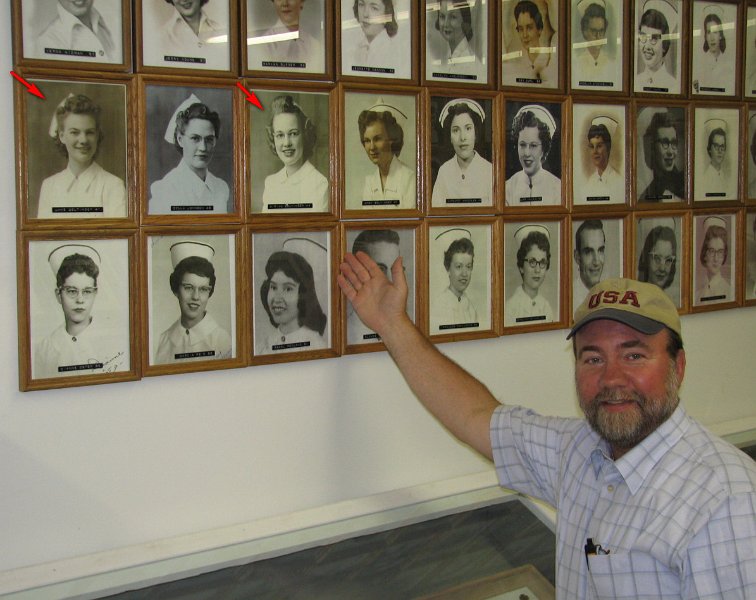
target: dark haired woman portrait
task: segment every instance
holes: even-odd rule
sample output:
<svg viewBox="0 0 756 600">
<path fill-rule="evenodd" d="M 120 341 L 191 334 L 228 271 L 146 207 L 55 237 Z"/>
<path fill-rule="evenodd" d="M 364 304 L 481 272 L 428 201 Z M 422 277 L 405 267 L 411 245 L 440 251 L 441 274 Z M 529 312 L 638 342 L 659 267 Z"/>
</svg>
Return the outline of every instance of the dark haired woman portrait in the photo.
<svg viewBox="0 0 756 600">
<path fill-rule="evenodd" d="M 554 322 L 554 314 L 551 306 L 547 299 L 540 294 L 540 289 L 544 282 L 551 265 L 551 257 L 550 234 L 546 227 L 539 225 L 526 225 L 517 230 L 514 235 L 515 244 L 518 248 L 516 257 L 517 265 L 521 278 L 521 284 L 516 287 L 515 291 L 505 302 L 505 325 L 540 323 Z"/>
<path fill-rule="evenodd" d="M 703 20 L 702 31 L 703 42 L 700 50 L 695 53 L 693 64 L 692 85 L 694 93 L 707 94 L 733 95 L 735 90 L 735 65 L 734 50 L 727 51 L 728 45 L 725 33 L 725 18 L 723 5 L 707 5 L 704 10 L 705 16 Z M 732 10 L 737 10 L 733 5 Z"/>
<path fill-rule="evenodd" d="M 443 41 L 444 52 L 442 56 L 428 57 L 426 68 L 426 78 L 447 80 L 442 74 L 447 73 L 467 76 L 460 81 L 468 81 L 486 83 L 486 70 L 476 53 L 473 44 L 475 34 L 473 26 L 473 9 L 474 3 L 467 0 L 440 0 L 432 27 L 427 27 L 428 44 L 432 44 L 431 36 L 440 37 Z M 485 47 L 485 37 L 482 42 Z M 442 77 L 435 77 L 436 73 Z"/>
<path fill-rule="evenodd" d="M 431 316 L 431 328 L 436 332 L 441 326 L 459 324 L 478 324 L 478 311 L 466 292 L 471 282 L 474 267 L 475 249 L 469 231 L 462 229 L 452 229 L 444 232 L 435 238 L 454 238 L 443 252 L 443 263 L 448 279 L 448 284 L 435 298 L 430 310 Z"/>
</svg>

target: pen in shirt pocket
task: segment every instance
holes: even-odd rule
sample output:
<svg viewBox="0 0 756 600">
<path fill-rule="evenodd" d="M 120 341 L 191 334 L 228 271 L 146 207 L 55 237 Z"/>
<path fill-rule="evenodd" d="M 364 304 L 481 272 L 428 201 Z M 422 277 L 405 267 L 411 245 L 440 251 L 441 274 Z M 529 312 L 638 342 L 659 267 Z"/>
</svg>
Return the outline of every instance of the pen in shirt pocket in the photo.
<svg viewBox="0 0 756 600">
<path fill-rule="evenodd" d="M 608 555 L 611 550 L 603 548 L 600 544 L 594 544 L 593 538 L 587 538 L 586 543 L 584 548 L 585 550 L 586 562 L 590 568 L 589 558 L 587 558 L 591 555 Z"/>
</svg>

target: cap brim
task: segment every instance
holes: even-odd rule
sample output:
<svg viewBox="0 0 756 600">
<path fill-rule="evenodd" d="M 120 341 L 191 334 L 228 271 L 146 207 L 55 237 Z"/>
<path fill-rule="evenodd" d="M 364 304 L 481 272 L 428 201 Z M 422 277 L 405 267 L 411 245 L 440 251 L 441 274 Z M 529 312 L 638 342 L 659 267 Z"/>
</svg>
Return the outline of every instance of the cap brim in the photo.
<svg viewBox="0 0 756 600">
<path fill-rule="evenodd" d="M 656 320 L 627 311 L 610 308 L 606 308 L 591 313 L 574 325 L 567 337 L 568 340 L 576 334 L 578 330 L 590 322 L 601 319 L 607 319 L 623 323 L 643 334 L 652 335 L 661 331 L 666 325 Z"/>
</svg>

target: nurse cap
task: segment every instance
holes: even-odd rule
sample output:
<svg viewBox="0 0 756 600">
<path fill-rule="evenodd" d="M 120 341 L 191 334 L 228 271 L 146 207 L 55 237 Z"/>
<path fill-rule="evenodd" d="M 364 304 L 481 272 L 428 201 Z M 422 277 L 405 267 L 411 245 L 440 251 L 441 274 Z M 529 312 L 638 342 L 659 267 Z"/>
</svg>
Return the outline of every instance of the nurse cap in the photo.
<svg viewBox="0 0 756 600">
<path fill-rule="evenodd" d="M 439 116 L 439 122 L 442 127 L 449 113 L 450 108 L 459 104 L 465 104 L 471 111 L 475 113 L 480 117 L 481 121 L 485 121 L 485 113 L 481 105 L 477 101 L 467 98 L 455 98 L 446 103 L 442 109 Z"/>
<path fill-rule="evenodd" d="M 175 134 L 177 126 L 177 118 L 180 112 L 187 110 L 191 105 L 203 102 L 193 93 L 178 106 L 169 120 L 164 136 L 164 140 L 171 144 L 175 144 Z"/>
<path fill-rule="evenodd" d="M 83 255 L 88 257 L 99 267 L 101 263 L 101 258 L 98 252 L 91 246 L 79 244 L 66 244 L 57 247 L 51 251 L 48 257 L 48 262 L 54 275 L 57 275 L 63 260 L 68 257 L 75 254 Z"/>
<path fill-rule="evenodd" d="M 710 216 L 705 218 L 703 222 L 703 231 L 706 232 L 710 227 L 714 226 L 718 226 L 726 230 L 726 223 L 724 219 L 718 216 Z"/>
<path fill-rule="evenodd" d="M 552 138 L 556 130 L 556 124 L 554 119 L 550 112 L 547 109 L 540 105 L 532 104 L 521 107 L 517 112 L 513 121 L 517 119 L 520 115 L 526 111 L 532 112 L 537 119 L 546 125 L 550 136 Z"/>
<path fill-rule="evenodd" d="M 170 250 L 172 267 L 175 269 L 178 264 L 187 257 L 198 257 L 203 258 L 209 262 L 212 263 L 215 252 L 213 247 L 205 243 L 189 240 L 184 240 L 171 245 Z"/>
<path fill-rule="evenodd" d="M 472 239 L 471 232 L 467 229 L 459 227 L 450 228 L 443 231 L 436 235 L 435 239 L 436 241 L 440 240 L 444 243 L 450 244 L 454 241 L 465 238 L 470 240 Z"/>
<path fill-rule="evenodd" d="M 618 122 L 610 116 L 601 115 L 594 118 L 591 122 L 591 126 L 599 126 L 603 125 L 607 130 L 609 134 L 610 138 L 614 138 L 615 133 L 618 127 Z"/>
<path fill-rule="evenodd" d="M 545 235 L 548 240 L 550 240 L 550 234 L 548 230 L 545 226 L 537 224 L 529 224 L 521 227 L 515 231 L 514 236 L 515 241 L 517 245 L 521 245 L 524 239 L 531 233 L 535 232 L 539 232 Z"/>
</svg>

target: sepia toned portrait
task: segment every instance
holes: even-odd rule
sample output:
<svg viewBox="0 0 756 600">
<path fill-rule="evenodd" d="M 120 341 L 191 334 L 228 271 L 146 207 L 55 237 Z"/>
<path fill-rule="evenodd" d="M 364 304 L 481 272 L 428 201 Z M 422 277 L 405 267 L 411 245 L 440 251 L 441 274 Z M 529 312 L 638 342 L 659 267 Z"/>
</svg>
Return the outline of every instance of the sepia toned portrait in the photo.
<svg viewBox="0 0 756 600">
<path fill-rule="evenodd" d="M 662 203 L 681 202 L 686 199 L 687 162 L 686 139 L 687 134 L 685 108 L 680 106 L 638 106 L 635 131 L 638 141 L 635 145 L 636 149 L 636 187 L 639 203 Z"/>
<path fill-rule="evenodd" d="M 634 62 L 635 66 L 634 87 L 635 92 L 667 94 L 681 94 L 682 57 L 680 32 L 683 5 L 681 0 L 638 0 L 635 5 L 635 15 Z"/>
<path fill-rule="evenodd" d="M 744 81 L 743 94 L 748 99 L 756 98 L 756 6 L 750 5 L 746 7 L 745 34 Z"/>
<path fill-rule="evenodd" d="M 623 17 L 623 3 L 610 0 L 571 0 L 571 85 L 573 89 L 587 90 L 599 92 L 623 90 L 623 54 L 622 45 L 624 28 Z"/>
<path fill-rule="evenodd" d="M 236 341 L 235 302 L 236 294 L 235 271 L 235 244 L 233 235 L 160 235 L 150 236 L 147 241 L 147 260 L 149 295 L 149 365 L 184 364 L 202 361 L 230 359 L 236 356 Z"/>
<path fill-rule="evenodd" d="M 651 217 L 638 219 L 636 226 L 635 250 L 637 265 L 635 276 L 639 281 L 651 283 L 663 289 L 677 307 L 682 308 L 682 280 L 685 267 L 682 263 L 683 251 L 683 238 L 682 217 L 677 216 Z"/>
<path fill-rule="evenodd" d="M 431 203 L 433 207 L 450 207 L 493 206 L 493 201 L 493 103 L 491 99 L 452 98 L 445 96 L 432 96 L 430 100 L 431 114 L 431 172 L 432 188 Z"/>
<path fill-rule="evenodd" d="M 746 243 L 746 252 L 745 256 L 746 264 L 745 295 L 745 300 L 756 300 L 756 211 L 750 211 L 746 213 L 746 227 L 745 231 Z"/>
<path fill-rule="evenodd" d="M 254 347 L 256 356 L 327 349 L 331 347 L 330 237 L 327 231 L 298 232 L 254 233 L 252 237 L 252 252 L 253 274 L 252 286 L 254 319 L 253 326 Z"/>
<path fill-rule="evenodd" d="M 693 288 L 694 292 L 693 306 L 701 306 L 734 301 L 735 297 L 735 278 L 738 271 L 736 266 L 737 248 L 737 234 L 734 214 L 724 214 L 720 215 L 693 215 Z"/>
<path fill-rule="evenodd" d="M 559 6 L 556 0 L 502 0 L 500 7 L 502 37 L 501 56 L 501 84 L 505 86 L 527 86 L 553 89 L 559 87 L 559 59 L 558 50 Z"/>
<path fill-rule="evenodd" d="M 126 218 L 128 206 L 126 183 L 128 179 L 127 90 L 126 84 L 44 80 L 32 79 L 48 98 L 48 102 L 27 102 L 26 129 L 29 142 L 26 167 L 27 187 L 27 214 L 38 219 L 82 218 Z"/>
<path fill-rule="evenodd" d="M 696 95 L 708 95 L 731 96 L 735 95 L 736 69 L 736 54 L 738 49 L 737 4 L 729 3 L 713 3 L 708 0 L 694 0 L 693 5 L 693 28 L 691 40 L 691 94 Z"/>
<path fill-rule="evenodd" d="M 267 110 L 261 111 L 251 105 L 247 108 L 250 134 L 251 209 L 253 213 L 277 214 L 296 213 L 326 213 L 331 210 L 329 177 L 330 155 L 329 94 L 297 91 L 261 90 L 255 93 Z"/>
<path fill-rule="evenodd" d="M 507 206 L 534 206 L 557 205 L 562 204 L 561 179 L 562 172 L 561 149 L 561 105 L 557 103 L 530 104 L 523 102 L 508 101 L 506 104 L 507 126 L 506 136 L 508 148 L 506 163 L 505 201 Z"/>
<path fill-rule="evenodd" d="M 591 288 L 602 280 L 623 276 L 624 236 L 623 220 L 619 218 L 591 218 L 582 220 L 572 220 L 572 306 L 573 310 L 582 303 Z"/>
<path fill-rule="evenodd" d="M 747 155 L 745 159 L 747 166 L 746 176 L 747 178 L 747 198 L 752 199 L 756 199 L 756 110 L 749 110 L 749 117 L 747 135 Z"/>
<path fill-rule="evenodd" d="M 29 301 L 31 368 L 31 379 L 40 379 L 125 372 L 131 370 L 130 351 L 130 263 L 128 239 L 83 239 L 79 240 L 41 240 L 29 242 Z"/>
<path fill-rule="evenodd" d="M 740 111 L 736 108 L 696 107 L 695 111 L 694 126 L 694 200 L 738 200 L 738 172 Z"/>
<path fill-rule="evenodd" d="M 486 5 L 478 0 L 425 0 L 425 29 L 426 33 L 425 48 L 426 80 L 431 81 L 444 81 L 451 85 L 464 84 L 488 84 L 488 11 Z"/>
<path fill-rule="evenodd" d="M 597 104 L 573 104 L 573 205 L 621 204 L 625 202 L 626 196 L 625 167 L 625 105 Z"/>
<path fill-rule="evenodd" d="M 216 88 L 193 88 L 177 86 L 147 85 L 145 89 L 147 157 L 146 174 L 149 191 L 148 210 L 149 215 L 167 215 L 228 213 L 234 210 L 233 174 L 234 170 L 232 90 Z"/>
</svg>

